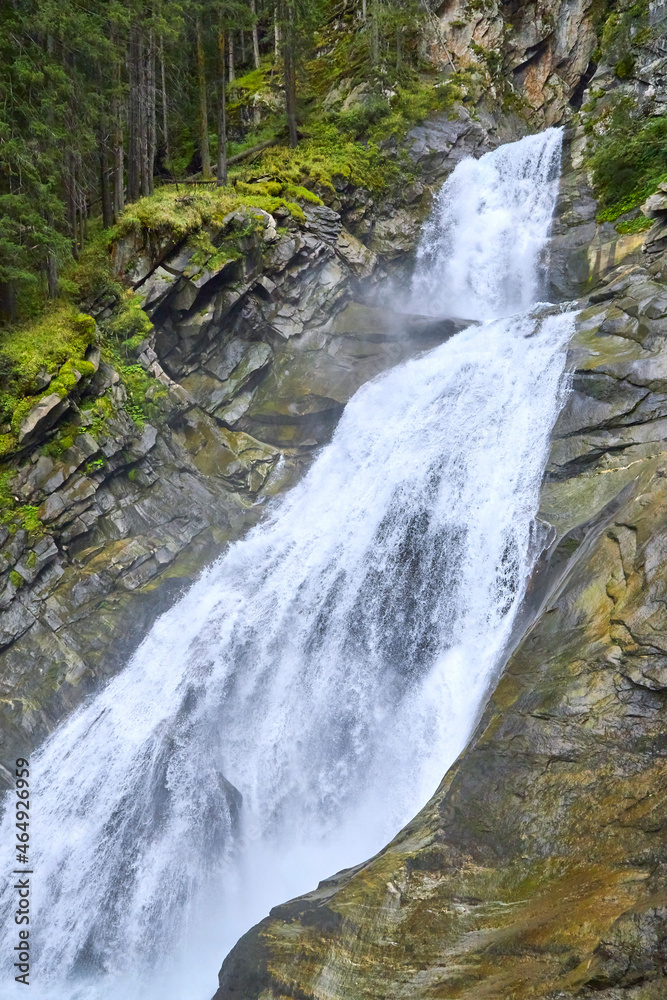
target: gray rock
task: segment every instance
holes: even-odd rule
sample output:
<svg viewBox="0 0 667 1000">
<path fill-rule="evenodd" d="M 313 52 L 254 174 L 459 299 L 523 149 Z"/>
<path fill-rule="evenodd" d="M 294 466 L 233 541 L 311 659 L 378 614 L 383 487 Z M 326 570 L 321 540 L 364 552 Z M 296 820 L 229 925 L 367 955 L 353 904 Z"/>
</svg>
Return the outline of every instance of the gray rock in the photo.
<svg viewBox="0 0 667 1000">
<path fill-rule="evenodd" d="M 45 431 L 52 427 L 69 407 L 69 399 L 60 397 L 57 393 L 52 393 L 42 399 L 30 410 L 21 423 L 18 435 L 19 444 L 24 445 L 28 444 Z"/>
</svg>

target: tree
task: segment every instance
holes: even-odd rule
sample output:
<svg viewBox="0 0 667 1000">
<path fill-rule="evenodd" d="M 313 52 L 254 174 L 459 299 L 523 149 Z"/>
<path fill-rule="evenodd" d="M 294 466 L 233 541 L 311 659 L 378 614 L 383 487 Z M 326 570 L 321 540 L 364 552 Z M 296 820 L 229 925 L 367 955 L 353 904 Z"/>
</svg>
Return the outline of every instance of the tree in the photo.
<svg viewBox="0 0 667 1000">
<path fill-rule="evenodd" d="M 227 118 L 226 114 L 227 94 L 227 67 L 229 70 L 229 81 L 233 81 L 233 63 L 232 28 L 240 25 L 242 30 L 253 24 L 252 12 L 243 0 L 224 0 L 216 3 L 217 13 L 217 164 L 216 178 L 218 186 L 227 184 Z M 226 48 L 229 52 L 229 67 L 226 66 Z"/>
</svg>

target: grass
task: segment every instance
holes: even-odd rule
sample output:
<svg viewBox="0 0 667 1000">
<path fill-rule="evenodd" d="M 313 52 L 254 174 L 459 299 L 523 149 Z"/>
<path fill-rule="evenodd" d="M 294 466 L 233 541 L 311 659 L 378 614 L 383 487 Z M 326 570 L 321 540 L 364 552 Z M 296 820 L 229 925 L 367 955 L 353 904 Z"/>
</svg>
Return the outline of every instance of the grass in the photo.
<svg viewBox="0 0 667 1000">
<path fill-rule="evenodd" d="M 623 107 L 619 107 L 608 116 L 606 134 L 599 138 L 590 162 L 593 169 L 594 186 L 599 205 L 598 221 L 613 221 L 623 214 L 636 208 L 657 189 L 659 183 L 667 179 L 667 116 L 635 121 Z"/>
<path fill-rule="evenodd" d="M 32 505 L 20 504 L 13 492 L 14 470 L 6 470 L 0 474 L 0 523 L 9 529 L 10 534 L 15 534 L 18 529 L 22 527 L 31 537 L 38 537 L 44 533 L 44 526 L 39 517 L 38 508 Z M 16 571 L 17 580 L 9 577 L 16 588 L 20 587 L 24 581 Z"/>
<path fill-rule="evenodd" d="M 125 210 L 111 234 L 113 240 L 143 229 L 173 234 L 174 238 L 181 239 L 207 226 L 221 226 L 226 216 L 243 206 L 260 208 L 271 213 L 282 207 L 294 216 L 303 218 L 303 212 L 299 205 L 292 203 L 281 197 L 262 193 L 254 195 L 238 192 L 233 185 L 222 187 L 197 187 L 185 192 L 169 185 L 157 189 L 154 194 L 129 205 Z"/>
<path fill-rule="evenodd" d="M 55 393 L 63 398 L 72 392 L 78 384 L 81 376 L 89 378 L 94 374 L 93 365 L 85 359 L 85 354 L 95 337 L 95 323 L 92 317 L 82 313 L 72 304 L 62 301 L 51 303 L 51 309 L 35 320 L 4 328 L 0 337 L 0 422 L 9 424 L 10 430 L 0 435 L 0 456 L 11 454 L 18 447 L 18 434 L 22 421 L 41 397 Z M 49 384 L 40 386 L 39 379 L 46 375 L 51 376 Z"/>
<path fill-rule="evenodd" d="M 22 394 L 34 388 L 35 380 L 42 369 L 51 376 L 69 361 L 83 359 L 86 350 L 93 341 L 95 332 L 95 321 L 70 303 L 60 300 L 50 304 L 48 311 L 34 321 L 4 328 L 0 334 L 0 379 L 3 384 L 11 380 Z"/>
<path fill-rule="evenodd" d="M 640 215 L 633 219 L 620 222 L 615 226 L 616 230 L 619 234 L 634 234 L 646 231 L 652 227 L 656 220 Z"/>
</svg>

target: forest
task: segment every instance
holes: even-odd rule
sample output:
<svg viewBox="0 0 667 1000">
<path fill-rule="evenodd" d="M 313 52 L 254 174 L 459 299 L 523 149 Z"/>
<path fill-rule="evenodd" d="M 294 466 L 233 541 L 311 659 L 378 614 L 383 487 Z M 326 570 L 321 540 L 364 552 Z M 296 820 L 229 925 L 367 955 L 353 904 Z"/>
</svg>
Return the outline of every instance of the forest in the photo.
<svg viewBox="0 0 667 1000">
<path fill-rule="evenodd" d="M 132 0 L 9 0 L 0 10 L 0 323 L 37 316 L 49 299 L 78 294 L 71 269 L 89 240 L 111 230 L 129 204 L 179 180 L 190 179 L 234 192 L 243 181 L 241 169 L 271 146 L 281 150 L 281 164 L 290 167 L 290 151 L 305 141 L 311 153 L 338 156 L 347 142 L 349 158 L 367 168 L 377 148 L 371 137 L 383 137 L 444 99 L 431 79 L 425 87 L 418 48 L 419 27 L 429 12 L 415 0 L 346 0 L 333 4 L 320 0 Z M 366 88 L 363 111 L 328 111 L 326 97 L 338 75 Z M 303 168 L 288 168 L 289 179 L 300 182 Z"/>
</svg>

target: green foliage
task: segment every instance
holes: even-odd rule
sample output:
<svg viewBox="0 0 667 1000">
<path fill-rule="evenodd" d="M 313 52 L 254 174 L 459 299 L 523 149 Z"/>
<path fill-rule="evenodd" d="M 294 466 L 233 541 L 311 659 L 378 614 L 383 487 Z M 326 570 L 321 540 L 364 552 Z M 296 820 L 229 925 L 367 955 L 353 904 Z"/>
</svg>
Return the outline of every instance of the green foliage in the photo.
<svg viewBox="0 0 667 1000">
<path fill-rule="evenodd" d="M 143 428 L 146 422 L 158 419 L 160 414 L 159 401 L 166 396 L 166 388 L 155 391 L 156 381 L 138 364 L 122 364 L 115 358 L 114 362 L 127 394 L 127 400 L 124 404 L 124 408 L 139 430 Z"/>
<path fill-rule="evenodd" d="M 52 303 L 47 312 L 34 321 L 9 327 L 0 333 L 0 353 L 3 359 L 0 371 L 0 386 L 6 387 L 8 381 L 16 386 L 16 390 L 22 394 L 34 392 L 34 381 L 41 370 L 52 376 L 70 359 L 82 360 L 86 350 L 95 340 L 95 322 L 91 317 L 78 311 L 75 307 L 64 302 Z"/>
<path fill-rule="evenodd" d="M 107 431 L 107 426 L 110 419 L 116 415 L 116 411 L 111 401 L 107 396 L 105 396 L 92 400 L 84 400 L 80 405 L 81 409 L 92 421 L 87 428 L 89 434 L 96 439 L 104 435 Z"/>
<path fill-rule="evenodd" d="M 294 149 L 284 146 L 277 146 L 267 150 L 253 167 L 245 172 L 247 178 L 269 175 L 273 179 L 281 183 L 286 191 L 297 186 L 315 190 L 335 190 L 333 182 L 337 176 L 355 184 L 376 190 L 386 187 L 391 168 L 376 145 L 371 143 L 365 146 L 351 138 L 345 137 L 332 121 L 313 123 L 309 126 L 310 137 L 304 140 Z"/>
<path fill-rule="evenodd" d="M 590 162 L 593 170 L 594 185 L 600 209 L 598 215 L 598 221 L 612 221 L 641 204 L 657 187 L 659 183 L 667 178 L 667 115 L 643 120 L 634 118 L 626 102 L 619 102 L 606 120 L 606 131 L 598 140 Z"/>
<path fill-rule="evenodd" d="M 24 529 L 30 536 L 37 537 L 44 533 L 44 526 L 39 516 L 39 509 L 32 505 L 21 504 L 18 498 L 13 491 L 13 486 L 15 479 L 15 472 L 11 470 L 6 470 L 0 474 L 0 524 L 4 525 L 9 528 L 10 533 L 14 533 L 20 528 Z M 14 586 L 20 586 L 24 582 L 21 576 L 21 583 L 15 582 Z"/>
<path fill-rule="evenodd" d="M 93 301 L 100 296 L 106 294 L 117 298 L 122 294 L 123 288 L 112 275 L 110 255 L 111 243 L 111 230 L 104 229 L 100 219 L 93 219 L 89 225 L 86 242 L 76 260 L 72 260 L 62 273 L 59 284 L 61 294 L 76 301 Z"/>
<path fill-rule="evenodd" d="M 259 207 L 271 213 L 281 206 L 297 217 L 304 216 L 298 205 L 283 198 L 264 194 L 239 194 L 234 187 L 194 188 L 186 193 L 180 192 L 170 186 L 160 188 L 152 195 L 130 205 L 119 219 L 114 235 L 118 238 L 131 232 L 140 232 L 143 227 L 150 231 L 172 233 L 179 239 L 210 225 L 221 226 L 226 215 L 242 207 Z"/>
<path fill-rule="evenodd" d="M 95 320 L 65 302 L 53 303 L 49 311 L 34 321 L 5 328 L 0 337 L 0 422 L 10 422 L 11 432 L 0 435 L 0 455 L 6 455 L 17 449 L 16 437 L 23 419 L 42 396 L 56 393 L 63 398 L 72 392 L 83 378 L 88 380 L 94 373 L 94 366 L 84 357 L 95 336 Z M 52 376 L 47 387 L 40 388 L 38 378 L 44 382 L 47 376 Z"/>
<path fill-rule="evenodd" d="M 654 220 L 648 218 L 642 215 L 640 215 L 633 219 L 620 222 L 614 227 L 619 234 L 634 234 L 646 231 L 653 226 Z"/>
<path fill-rule="evenodd" d="M 12 570 L 9 574 L 9 578 L 12 586 L 19 590 L 25 583 L 23 576 L 16 570 Z"/>
<path fill-rule="evenodd" d="M 631 77 L 634 71 L 635 61 L 631 54 L 628 53 L 617 62 L 615 66 L 615 74 L 617 78 L 622 80 Z"/>
<path fill-rule="evenodd" d="M 123 347 L 129 352 L 134 351 L 144 339 L 149 336 L 153 328 L 151 320 L 141 307 L 140 300 L 129 290 L 123 297 L 118 308 L 106 325 L 107 332 L 123 343 Z"/>
</svg>

